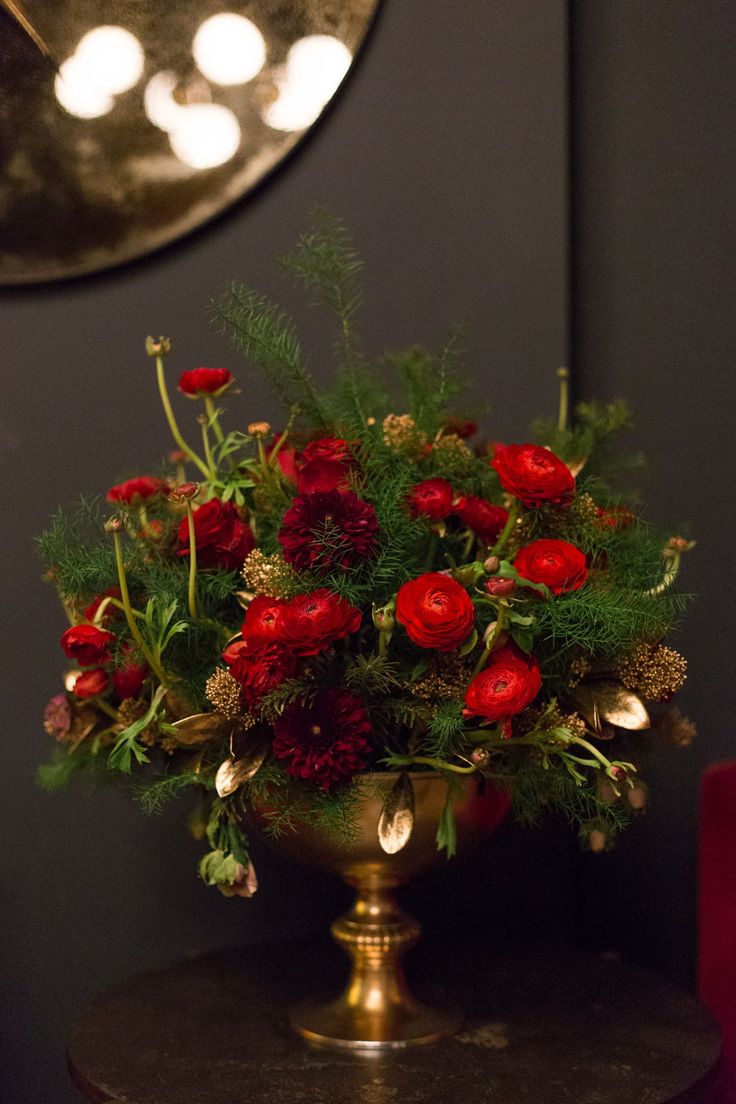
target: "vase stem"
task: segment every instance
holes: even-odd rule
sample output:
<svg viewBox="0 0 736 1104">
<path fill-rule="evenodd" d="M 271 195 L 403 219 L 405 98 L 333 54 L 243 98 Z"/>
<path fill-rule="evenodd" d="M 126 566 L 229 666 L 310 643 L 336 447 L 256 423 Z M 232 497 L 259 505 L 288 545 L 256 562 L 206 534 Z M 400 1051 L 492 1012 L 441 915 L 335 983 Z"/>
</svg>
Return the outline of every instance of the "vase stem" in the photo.
<svg viewBox="0 0 736 1104">
<path fill-rule="evenodd" d="M 401 881 L 374 870 L 345 878 L 356 890 L 356 898 L 350 911 L 335 921 L 331 927 L 332 935 L 352 959 L 351 977 L 342 996 L 330 1004 L 302 1004 L 292 1014 L 292 1025 L 310 1041 L 343 1047 L 381 1049 L 431 1042 L 458 1029 L 462 1018 L 455 1010 L 436 1010 L 420 1004 L 412 997 L 406 982 L 402 955 L 421 937 L 420 925 L 399 907 L 392 892 Z"/>
</svg>

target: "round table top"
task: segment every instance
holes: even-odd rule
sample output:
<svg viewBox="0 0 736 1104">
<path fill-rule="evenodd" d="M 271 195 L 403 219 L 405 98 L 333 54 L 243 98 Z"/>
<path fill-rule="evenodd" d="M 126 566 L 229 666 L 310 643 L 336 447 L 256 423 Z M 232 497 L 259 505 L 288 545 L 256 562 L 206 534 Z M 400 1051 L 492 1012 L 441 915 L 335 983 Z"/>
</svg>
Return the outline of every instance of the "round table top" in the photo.
<svg viewBox="0 0 736 1104">
<path fill-rule="evenodd" d="M 416 996 L 434 1003 L 462 1003 L 469 1015 L 460 1034 L 435 1045 L 374 1054 L 311 1048 L 291 1032 L 287 1022 L 287 1007 L 306 996 L 335 996 L 346 977 L 346 965 L 333 948 L 284 945 L 242 947 L 193 958 L 160 971 L 135 977 L 102 996 L 72 1030 L 68 1060 L 74 1081 L 89 1100 L 135 1104 L 446 1104 L 450 1100 L 473 1104 L 661 1104 L 685 1090 L 712 1068 L 719 1050 L 719 1034 L 708 1014 L 688 992 L 612 956 L 595 956 L 563 948 L 482 954 L 475 946 L 458 962 L 457 952 L 424 944 L 410 956 L 410 977 Z"/>
</svg>

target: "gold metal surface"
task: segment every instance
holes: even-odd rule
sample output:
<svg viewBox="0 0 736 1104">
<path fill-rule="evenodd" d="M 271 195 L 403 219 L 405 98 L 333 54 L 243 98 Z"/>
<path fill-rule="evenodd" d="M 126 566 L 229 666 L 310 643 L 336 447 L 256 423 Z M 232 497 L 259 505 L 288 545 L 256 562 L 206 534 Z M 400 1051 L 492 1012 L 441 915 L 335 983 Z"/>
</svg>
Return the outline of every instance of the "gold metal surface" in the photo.
<svg viewBox="0 0 736 1104">
<path fill-rule="evenodd" d="M 343 82 L 371 26 L 379 0 L 120 0 L 115 5 L 91 0 L 0 0 L 0 209 L 3 223 L 0 247 L 0 283 L 19 284 L 56 279 L 104 269 L 146 254 L 202 225 L 260 184 L 294 149 L 315 124 Z M 207 40 L 199 33 L 223 15 L 235 21 L 236 34 Z"/>
<path fill-rule="evenodd" d="M 617 681 L 604 679 L 598 679 L 580 683 L 571 693 L 570 696 L 578 711 L 596 732 L 600 731 L 603 722 L 632 731 L 647 729 L 651 724 L 648 712 L 640 697 Z"/>
<path fill-rule="evenodd" d="M 400 778 L 396 773 L 364 775 L 367 796 L 360 813 L 358 835 L 352 846 L 319 829 L 309 826 L 268 841 L 272 846 L 294 859 L 338 873 L 357 891 L 352 910 L 331 925 L 332 936 L 351 958 L 351 974 L 344 994 L 328 1004 L 309 1002 L 292 1009 L 292 1027 L 309 1041 L 320 1045 L 369 1050 L 391 1049 L 433 1042 L 460 1029 L 463 1017 L 458 1009 L 436 1009 L 418 1003 L 408 990 L 403 967 L 403 956 L 422 934 L 418 923 L 400 909 L 393 891 L 439 859 L 435 841 L 436 827 L 447 798 L 447 782 L 441 775 L 413 772 L 410 777 L 415 799 L 413 831 L 403 849 L 388 855 L 379 842 L 377 828 L 386 799 Z M 503 818 L 508 808 L 508 799 L 491 788 L 482 788 L 477 777 L 464 776 L 454 803 L 459 848 L 467 848 L 487 836 Z M 268 825 L 268 805 L 253 810 L 254 824 L 264 832 Z"/>
</svg>

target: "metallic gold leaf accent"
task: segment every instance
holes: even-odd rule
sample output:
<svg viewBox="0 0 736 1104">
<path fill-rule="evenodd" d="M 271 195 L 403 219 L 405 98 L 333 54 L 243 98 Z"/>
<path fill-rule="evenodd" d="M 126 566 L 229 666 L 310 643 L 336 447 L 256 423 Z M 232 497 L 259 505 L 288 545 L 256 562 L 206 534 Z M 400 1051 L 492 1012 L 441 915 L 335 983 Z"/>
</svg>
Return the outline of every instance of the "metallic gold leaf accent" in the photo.
<svg viewBox="0 0 736 1104">
<path fill-rule="evenodd" d="M 595 732 L 601 732 L 604 722 L 622 728 L 634 731 L 649 728 L 651 723 L 648 713 L 640 697 L 632 691 L 627 689 L 619 682 L 602 679 L 588 682 L 582 682 L 571 692 L 570 696 L 576 707 Z"/>
<path fill-rule="evenodd" d="M 173 736 L 177 743 L 183 746 L 198 746 L 213 740 L 229 738 L 236 725 L 234 719 L 226 717 L 219 713 L 199 713 L 177 720 L 172 726 L 175 730 Z"/>
<path fill-rule="evenodd" d="M 225 797 L 234 792 L 247 781 L 255 775 L 267 756 L 269 748 L 267 744 L 258 744 L 247 753 L 238 759 L 228 758 L 221 763 L 218 769 L 215 780 L 215 787 L 219 797 Z"/>
<path fill-rule="evenodd" d="M 378 824 L 378 838 L 382 850 L 388 854 L 395 854 L 404 848 L 410 839 L 413 830 L 415 801 L 412 783 L 408 773 L 404 771 L 400 775 L 385 799 L 383 808 Z"/>
<path fill-rule="evenodd" d="M 184 719 L 188 719 L 192 714 L 193 707 L 191 702 L 188 701 L 185 696 L 178 692 L 173 690 L 168 690 L 164 697 L 163 702 L 169 715 L 173 718 L 175 722 Z"/>
</svg>

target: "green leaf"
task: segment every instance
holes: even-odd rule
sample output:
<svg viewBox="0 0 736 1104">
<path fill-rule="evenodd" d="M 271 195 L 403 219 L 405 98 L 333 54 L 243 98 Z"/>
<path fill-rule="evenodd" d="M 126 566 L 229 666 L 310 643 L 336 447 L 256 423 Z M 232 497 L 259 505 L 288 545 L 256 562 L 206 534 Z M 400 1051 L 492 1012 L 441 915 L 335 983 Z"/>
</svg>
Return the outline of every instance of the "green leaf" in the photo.
<svg viewBox="0 0 736 1104">
<path fill-rule="evenodd" d="M 108 757 L 108 766 L 124 773 L 131 773 L 133 757 L 140 764 L 148 762 L 149 758 L 144 747 L 136 741 L 138 736 L 154 719 L 166 691 L 165 687 L 159 686 L 154 695 L 146 713 L 126 728 L 118 737 Z"/>
<path fill-rule="evenodd" d="M 450 786 L 444 808 L 439 821 L 436 836 L 437 850 L 446 850 L 448 859 L 456 855 L 457 843 L 456 823 L 454 813 L 452 788 Z"/>
<path fill-rule="evenodd" d="M 503 560 L 500 564 L 496 576 L 511 579 L 518 583 L 521 586 L 536 590 L 546 598 L 550 597 L 550 592 L 548 587 L 543 584 L 530 581 L 521 576 L 510 562 Z"/>
</svg>

